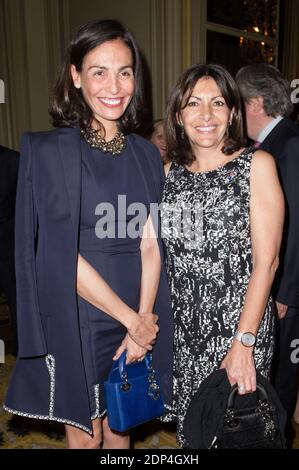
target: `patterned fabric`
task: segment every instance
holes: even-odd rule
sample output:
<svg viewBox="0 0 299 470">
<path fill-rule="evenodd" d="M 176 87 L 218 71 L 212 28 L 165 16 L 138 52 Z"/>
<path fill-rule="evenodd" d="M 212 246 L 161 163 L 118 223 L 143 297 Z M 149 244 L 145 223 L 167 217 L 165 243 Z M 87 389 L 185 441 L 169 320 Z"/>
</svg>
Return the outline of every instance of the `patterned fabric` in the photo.
<svg viewBox="0 0 299 470">
<path fill-rule="evenodd" d="M 167 258 L 167 269 L 171 291 L 175 325 L 174 358 L 174 394 L 172 411 L 166 419 L 177 421 L 177 438 L 180 445 L 186 445 L 182 431 L 183 421 L 190 401 L 204 379 L 218 368 L 230 348 L 243 305 L 252 267 L 252 251 L 250 233 L 249 207 L 250 199 L 250 172 L 253 149 L 246 149 L 237 157 L 218 169 L 202 173 L 192 173 L 183 166 L 173 163 L 165 183 L 162 212 L 162 234 L 166 248 Z M 256 366 L 262 374 L 268 377 L 273 353 L 273 333 L 274 325 L 273 302 L 270 298 L 258 333 L 254 356 Z M 180 223 L 184 212 L 184 224 Z"/>
</svg>

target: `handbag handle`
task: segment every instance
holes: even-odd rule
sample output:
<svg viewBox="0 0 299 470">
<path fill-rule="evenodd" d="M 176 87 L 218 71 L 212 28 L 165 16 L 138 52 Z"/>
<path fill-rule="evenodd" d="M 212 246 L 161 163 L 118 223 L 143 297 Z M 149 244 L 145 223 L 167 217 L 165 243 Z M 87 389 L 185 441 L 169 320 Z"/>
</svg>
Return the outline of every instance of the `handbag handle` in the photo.
<svg viewBox="0 0 299 470">
<path fill-rule="evenodd" d="M 260 417 L 260 421 L 263 425 L 264 429 L 263 433 L 263 437 L 268 440 L 274 440 L 279 432 L 279 425 L 275 420 L 274 414 L 275 409 L 268 399 L 268 395 L 265 388 L 261 383 L 257 383 L 256 389 L 258 398 L 258 403 L 255 409 L 255 413 L 258 413 Z M 227 407 L 224 417 L 224 422 L 231 430 L 238 429 L 239 425 L 239 421 L 240 417 L 236 416 L 237 411 L 234 407 L 234 402 L 237 392 L 238 386 L 235 384 L 231 389 L 230 393 L 228 398 Z"/>
<path fill-rule="evenodd" d="M 237 384 L 234 384 L 231 389 L 228 399 L 227 408 L 230 409 L 234 408 L 234 401 L 237 394 L 238 387 Z M 263 401 L 266 400 L 268 401 L 268 396 L 266 391 L 264 387 L 259 383 L 257 383 L 256 387 L 259 398 Z"/>
<path fill-rule="evenodd" d="M 121 376 L 124 380 L 127 376 L 126 361 L 126 354 L 127 350 L 124 350 L 119 358 L 118 363 L 120 378 Z M 153 372 L 152 363 L 152 355 L 151 353 L 147 353 L 144 359 L 148 372 Z"/>
</svg>

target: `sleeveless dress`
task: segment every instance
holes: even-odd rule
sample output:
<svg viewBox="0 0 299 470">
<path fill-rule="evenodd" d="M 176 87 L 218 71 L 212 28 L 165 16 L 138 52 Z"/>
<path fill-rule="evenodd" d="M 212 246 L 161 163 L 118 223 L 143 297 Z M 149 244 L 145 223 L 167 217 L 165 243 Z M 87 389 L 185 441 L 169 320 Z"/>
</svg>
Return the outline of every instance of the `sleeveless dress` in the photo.
<svg viewBox="0 0 299 470">
<path fill-rule="evenodd" d="M 140 237 L 134 238 L 128 236 L 127 232 L 128 225 L 135 215 L 133 211 L 129 211 L 134 215 L 127 215 L 127 209 L 130 204 L 137 202 L 143 204 L 148 212 L 149 208 L 139 171 L 129 150 L 128 145 L 121 154 L 114 156 L 97 149 L 91 148 L 82 138 L 82 186 L 79 245 L 80 254 L 87 260 L 124 302 L 136 311 L 139 307 L 141 272 Z M 104 416 L 106 412 L 106 408 L 103 384 L 107 377 L 113 362 L 113 357 L 125 336 L 127 331 L 122 324 L 78 296 L 79 306 L 79 317 L 84 365 L 89 393 L 91 419 Z M 101 239 L 101 230 L 110 236 Z"/>
<path fill-rule="evenodd" d="M 253 149 L 245 149 L 240 155 L 223 166 L 215 170 L 199 173 L 192 173 L 183 166 L 173 162 L 167 178 L 164 189 L 162 213 L 162 236 L 166 249 L 167 270 L 170 286 L 175 325 L 174 346 L 174 388 L 172 410 L 167 417 L 168 421 L 177 420 L 177 438 L 180 445 L 186 445 L 182 431 L 184 418 L 192 396 L 196 393 L 202 381 L 218 368 L 230 348 L 242 309 L 252 268 L 252 250 L 250 232 L 249 205 L 250 201 L 250 172 Z M 256 368 L 265 376 L 269 376 L 274 346 L 274 314 L 272 298 L 269 298 L 257 336 L 254 354 Z"/>
</svg>

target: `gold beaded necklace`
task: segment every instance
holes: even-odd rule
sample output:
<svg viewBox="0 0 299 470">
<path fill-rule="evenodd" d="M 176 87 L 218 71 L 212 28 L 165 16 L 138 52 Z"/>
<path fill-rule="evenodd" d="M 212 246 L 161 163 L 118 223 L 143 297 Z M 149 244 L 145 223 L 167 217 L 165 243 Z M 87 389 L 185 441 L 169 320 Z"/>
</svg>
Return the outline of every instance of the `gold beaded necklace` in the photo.
<svg viewBox="0 0 299 470">
<path fill-rule="evenodd" d="M 107 141 L 100 135 L 100 131 L 91 128 L 90 126 L 85 129 L 81 129 L 81 133 L 87 143 L 93 148 L 97 148 L 101 149 L 104 153 L 110 153 L 113 155 L 117 155 L 121 153 L 124 149 L 126 145 L 126 137 L 122 132 L 118 130 L 115 136 L 111 141 Z"/>
</svg>

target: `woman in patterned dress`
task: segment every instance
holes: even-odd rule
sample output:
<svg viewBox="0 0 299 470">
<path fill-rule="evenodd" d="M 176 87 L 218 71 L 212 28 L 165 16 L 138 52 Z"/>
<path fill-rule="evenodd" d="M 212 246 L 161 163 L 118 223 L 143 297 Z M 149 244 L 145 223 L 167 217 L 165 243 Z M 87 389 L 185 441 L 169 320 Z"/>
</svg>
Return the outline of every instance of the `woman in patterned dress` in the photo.
<svg viewBox="0 0 299 470">
<path fill-rule="evenodd" d="M 268 378 L 273 354 L 273 303 L 269 295 L 277 266 L 284 214 L 283 198 L 272 156 L 264 152 L 243 147 L 242 117 L 239 94 L 235 82 L 225 69 L 217 65 L 197 65 L 186 71 L 178 81 L 173 90 L 168 104 L 166 128 L 169 150 L 173 161 L 166 166 L 167 177 L 164 189 L 162 213 L 162 233 L 166 247 L 167 269 L 171 291 L 175 325 L 174 366 L 174 391 L 172 411 L 167 419 L 177 421 L 178 442 L 182 445 L 187 445 L 182 432 L 184 418 L 192 396 L 196 393 L 202 381 L 218 368 L 225 368 L 231 385 L 237 383 L 240 394 L 250 393 L 256 390 L 256 368 Z"/>
</svg>

